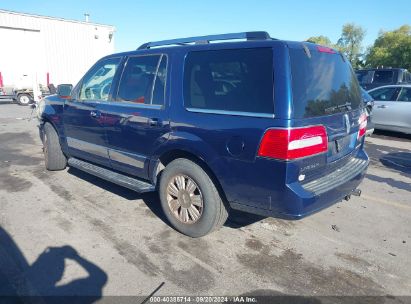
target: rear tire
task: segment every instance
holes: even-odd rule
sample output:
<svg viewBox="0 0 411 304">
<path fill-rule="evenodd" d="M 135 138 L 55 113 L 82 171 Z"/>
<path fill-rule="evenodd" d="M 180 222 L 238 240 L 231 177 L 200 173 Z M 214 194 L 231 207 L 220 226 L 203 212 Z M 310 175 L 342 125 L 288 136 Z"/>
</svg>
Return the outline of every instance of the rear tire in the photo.
<svg viewBox="0 0 411 304">
<path fill-rule="evenodd" d="M 197 164 L 187 159 L 180 158 L 175 160 L 168 164 L 162 172 L 160 182 L 159 191 L 162 208 L 168 220 L 175 229 L 184 234 L 191 237 L 200 237 L 210 233 L 220 228 L 225 222 L 228 216 L 228 211 L 214 183 L 207 173 Z"/>
<path fill-rule="evenodd" d="M 17 103 L 20 105 L 25 106 L 29 105 L 32 100 L 32 97 L 28 94 L 19 94 L 17 97 Z"/>
<path fill-rule="evenodd" d="M 58 135 L 56 131 L 53 126 L 49 123 L 45 123 L 44 127 L 43 144 L 43 148 L 45 159 L 45 165 L 48 171 L 56 171 L 65 169 L 67 165 L 67 160 L 65 156 L 62 151 L 60 144 Z"/>
</svg>

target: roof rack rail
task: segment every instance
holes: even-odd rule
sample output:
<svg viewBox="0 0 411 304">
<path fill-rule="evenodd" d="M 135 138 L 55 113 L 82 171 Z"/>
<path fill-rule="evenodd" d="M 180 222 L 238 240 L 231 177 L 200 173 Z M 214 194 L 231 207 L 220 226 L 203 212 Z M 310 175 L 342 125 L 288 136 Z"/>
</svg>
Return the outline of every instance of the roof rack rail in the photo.
<svg viewBox="0 0 411 304">
<path fill-rule="evenodd" d="M 190 43 L 201 44 L 207 44 L 211 41 L 218 41 L 238 39 L 255 40 L 273 40 L 267 32 L 261 31 L 255 31 L 253 32 L 247 32 L 233 33 L 213 35 L 201 36 L 184 38 L 167 40 L 152 42 L 145 43 L 140 46 L 137 50 L 148 49 L 154 47 L 172 45 L 185 45 Z"/>
</svg>

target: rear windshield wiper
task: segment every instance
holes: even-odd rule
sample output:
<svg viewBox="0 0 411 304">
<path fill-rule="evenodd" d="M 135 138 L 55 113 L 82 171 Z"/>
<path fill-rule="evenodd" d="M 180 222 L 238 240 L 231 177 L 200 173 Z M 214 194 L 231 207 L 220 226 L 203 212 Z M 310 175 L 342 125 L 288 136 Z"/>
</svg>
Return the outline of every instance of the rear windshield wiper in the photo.
<svg viewBox="0 0 411 304">
<path fill-rule="evenodd" d="M 331 107 L 325 109 L 326 114 L 327 113 L 331 113 L 336 111 L 337 110 L 345 109 L 347 110 L 351 110 L 352 108 L 351 109 L 351 104 L 352 103 L 348 102 L 347 103 Z"/>
</svg>

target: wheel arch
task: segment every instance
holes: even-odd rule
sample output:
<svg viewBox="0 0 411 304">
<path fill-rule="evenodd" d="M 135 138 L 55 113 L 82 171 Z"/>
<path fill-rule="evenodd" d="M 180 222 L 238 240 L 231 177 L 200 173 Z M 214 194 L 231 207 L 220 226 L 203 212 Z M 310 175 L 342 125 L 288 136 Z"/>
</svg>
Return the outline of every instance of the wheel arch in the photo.
<svg viewBox="0 0 411 304">
<path fill-rule="evenodd" d="M 161 173 L 164 168 L 175 159 L 183 158 L 191 161 L 201 167 L 211 179 L 215 185 L 219 193 L 223 199 L 224 205 L 228 203 L 223 187 L 217 175 L 211 166 L 207 163 L 207 159 L 201 155 L 197 154 L 196 152 L 181 148 L 174 148 L 166 151 L 161 154 L 151 167 L 152 168 L 150 176 L 154 184 L 158 187 L 158 181 L 161 176 Z"/>
<path fill-rule="evenodd" d="M 54 116 L 44 115 L 42 115 L 40 122 L 41 120 L 41 122 L 39 126 L 39 132 L 40 138 L 43 143 L 44 139 L 44 126 L 47 122 L 48 123 L 53 127 L 57 134 L 59 139 L 59 142 L 63 152 L 66 156 L 67 158 L 68 154 L 68 151 L 66 146 L 65 137 L 61 132 L 62 128 L 58 126 L 54 120 L 53 119 Z"/>
<path fill-rule="evenodd" d="M 20 91 L 21 92 L 16 92 L 16 94 L 17 96 L 25 94 L 23 95 L 27 95 L 31 97 L 32 99 L 33 97 L 34 96 L 32 92 Z"/>
<path fill-rule="evenodd" d="M 40 137 L 43 143 L 44 139 L 44 126 L 48 123 L 58 132 L 56 127 L 50 118 L 46 116 L 42 116 L 44 117 L 41 117 L 39 128 Z"/>
</svg>

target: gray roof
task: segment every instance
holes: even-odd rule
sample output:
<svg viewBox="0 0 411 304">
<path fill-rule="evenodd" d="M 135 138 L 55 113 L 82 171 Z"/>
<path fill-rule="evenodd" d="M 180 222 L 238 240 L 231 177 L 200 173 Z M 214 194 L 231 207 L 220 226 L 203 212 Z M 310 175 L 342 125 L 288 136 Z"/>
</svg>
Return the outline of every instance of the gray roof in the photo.
<svg viewBox="0 0 411 304">
<path fill-rule="evenodd" d="M 47 16 L 33 14 L 18 12 L 0 9 L 0 13 L 4 13 L 13 15 L 17 15 L 31 17 L 37 18 L 54 20 L 66 22 L 84 24 L 99 26 L 105 27 L 109 27 L 114 29 L 114 26 L 105 24 L 96 23 L 83 21 L 67 19 L 64 18 Z"/>
</svg>

